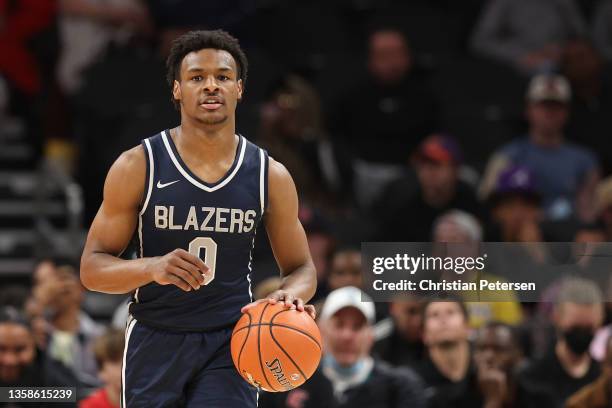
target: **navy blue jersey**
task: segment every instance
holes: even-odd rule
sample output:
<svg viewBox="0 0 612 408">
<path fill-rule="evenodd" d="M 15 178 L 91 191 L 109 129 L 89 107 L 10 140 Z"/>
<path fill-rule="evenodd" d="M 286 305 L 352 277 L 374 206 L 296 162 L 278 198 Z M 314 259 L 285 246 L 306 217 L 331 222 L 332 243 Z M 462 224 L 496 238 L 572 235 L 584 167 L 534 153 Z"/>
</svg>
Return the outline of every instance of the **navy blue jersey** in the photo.
<svg viewBox="0 0 612 408">
<path fill-rule="evenodd" d="M 198 178 L 183 162 L 167 130 L 143 141 L 147 165 L 146 195 L 140 212 L 137 232 L 140 257 L 162 256 L 178 248 L 184 249 L 204 260 L 211 270 L 213 277 L 198 290 L 186 292 L 173 285 L 163 285 L 153 282 L 137 289 L 133 296 L 130 311 L 135 319 L 149 325 L 172 330 L 192 331 L 206 331 L 231 326 L 240 318 L 240 308 L 252 300 L 250 280 L 253 247 L 257 228 L 262 219 L 267 200 L 267 179 L 268 157 L 265 151 L 240 136 L 234 162 L 224 177 L 214 184 L 207 183 Z"/>
</svg>

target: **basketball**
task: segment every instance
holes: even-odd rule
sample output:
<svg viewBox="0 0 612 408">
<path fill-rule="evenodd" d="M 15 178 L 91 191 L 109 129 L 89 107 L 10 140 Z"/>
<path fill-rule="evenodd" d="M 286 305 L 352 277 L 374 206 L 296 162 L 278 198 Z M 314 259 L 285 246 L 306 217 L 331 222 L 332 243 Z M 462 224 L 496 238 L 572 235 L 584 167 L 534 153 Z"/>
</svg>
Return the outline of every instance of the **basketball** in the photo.
<svg viewBox="0 0 612 408">
<path fill-rule="evenodd" d="M 320 361 L 321 355 L 321 339 L 318 327 L 315 322 L 307 313 L 288 309 L 282 304 L 271 304 L 266 302 L 257 305 L 246 311 L 236 325 L 233 331 L 231 341 L 231 353 L 233 361 L 238 371 L 244 379 L 256 387 L 269 392 L 285 392 L 297 387 L 304 383 L 315 371 Z"/>
</svg>

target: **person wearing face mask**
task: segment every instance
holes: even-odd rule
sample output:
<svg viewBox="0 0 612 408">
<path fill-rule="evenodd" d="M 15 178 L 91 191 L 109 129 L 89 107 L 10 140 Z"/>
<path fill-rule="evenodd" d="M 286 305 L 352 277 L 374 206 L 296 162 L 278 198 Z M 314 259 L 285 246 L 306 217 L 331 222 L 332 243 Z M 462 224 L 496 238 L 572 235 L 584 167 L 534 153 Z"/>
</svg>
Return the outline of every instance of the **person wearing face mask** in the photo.
<svg viewBox="0 0 612 408">
<path fill-rule="evenodd" d="M 612 336 L 609 336 L 606 341 L 606 346 L 605 357 L 602 363 L 602 375 L 594 382 L 584 387 L 569 398 L 566 404 L 566 408 L 607 408 L 612 406 Z"/>
<path fill-rule="evenodd" d="M 545 389 L 556 398 L 557 406 L 561 406 L 569 397 L 581 388 L 597 379 L 601 372 L 600 368 L 589 354 L 589 347 L 596 331 L 602 324 L 604 316 L 603 301 L 601 291 L 593 282 L 578 278 L 570 278 L 562 282 L 555 305 L 553 315 L 553 321 L 557 336 L 556 341 L 542 358 L 531 363 L 524 371 L 521 376 L 523 380 L 539 386 Z"/>
<path fill-rule="evenodd" d="M 328 296 L 323 306 L 319 321 L 323 342 L 324 354 L 317 372 L 302 386 L 285 393 L 268 393 L 260 396 L 259 408 L 348 408 L 425 408 L 424 391 L 420 380 L 414 372 L 406 368 L 393 368 L 386 363 L 373 358 L 370 353 L 374 339 L 372 326 L 375 318 L 375 309 L 371 299 L 357 287 L 349 286 L 332 291 Z"/>
</svg>

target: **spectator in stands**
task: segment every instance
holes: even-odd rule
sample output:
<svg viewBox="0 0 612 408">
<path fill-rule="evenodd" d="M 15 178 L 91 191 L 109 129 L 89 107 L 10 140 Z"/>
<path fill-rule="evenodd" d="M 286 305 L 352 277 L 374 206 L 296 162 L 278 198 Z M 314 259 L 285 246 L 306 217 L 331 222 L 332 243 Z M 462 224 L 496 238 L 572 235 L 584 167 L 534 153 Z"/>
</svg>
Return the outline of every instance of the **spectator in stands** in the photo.
<svg viewBox="0 0 612 408">
<path fill-rule="evenodd" d="M 98 390 L 86 399 L 80 402 L 79 408 L 118 408 L 120 405 L 121 380 L 123 351 L 125 343 L 125 335 L 124 330 L 110 329 L 96 340 L 94 346 L 95 357 L 99 368 L 99 376 L 105 387 Z"/>
<path fill-rule="evenodd" d="M 374 306 L 369 298 L 356 287 L 344 287 L 330 293 L 325 302 L 320 317 L 320 324 L 324 345 L 324 354 L 320 366 L 311 379 L 302 386 L 286 393 L 265 394 L 260 397 L 259 406 L 265 408 L 289 408 L 300 407 L 305 408 L 340 407 L 386 407 L 390 408 L 409 407 L 425 407 L 423 390 L 419 378 L 409 369 L 393 369 L 384 362 L 373 359 L 370 355 L 373 338 Z"/>
<path fill-rule="evenodd" d="M 331 222 L 321 212 L 306 205 L 301 205 L 298 212 L 298 216 L 304 227 L 314 264 L 317 271 L 317 291 L 314 299 L 315 301 L 325 297 L 329 291 L 327 284 L 327 275 L 329 271 L 329 261 L 335 249 L 336 244 L 336 240 L 333 234 Z"/>
<path fill-rule="evenodd" d="M 350 248 L 346 248 L 335 251 L 331 259 L 330 269 L 327 278 L 329 290 L 335 290 L 347 286 L 362 287 L 361 253 L 359 250 Z"/>
<path fill-rule="evenodd" d="M 401 296 L 394 299 L 389 305 L 389 311 L 390 317 L 379 322 L 376 326 L 376 342 L 374 348 L 375 355 L 390 364 L 396 366 L 415 366 L 421 362 L 425 357 L 425 348 L 422 338 L 422 310 L 424 302 L 421 300 L 407 296 Z"/>
<path fill-rule="evenodd" d="M 519 381 L 516 373 L 521 366 L 522 355 L 516 333 L 511 326 L 501 323 L 491 322 L 479 329 L 476 334 L 474 348 L 474 365 L 476 369 L 468 383 L 468 392 L 453 392 L 438 394 L 430 404 L 432 408 L 439 407 L 469 408 L 474 407 L 490 407 L 525 408 L 554 407 L 554 401 L 544 392 L 534 387 L 530 384 Z"/>
<path fill-rule="evenodd" d="M 24 308 L 25 315 L 30 323 L 37 348 L 44 351 L 47 347 L 50 334 L 52 331 L 52 326 L 47 320 L 44 315 L 44 309 L 38 300 L 31 294 L 26 301 Z"/>
<path fill-rule="evenodd" d="M 403 241 L 424 242 L 430 240 L 433 222 L 439 215 L 453 208 L 480 215 L 481 211 L 474 189 L 459 178 L 459 169 L 463 161 L 461 150 L 454 139 L 447 135 L 435 134 L 425 139 L 416 152 L 413 158 L 413 164 L 416 180 L 413 173 L 409 172 L 389 185 L 379 201 L 373 208 L 372 219 L 377 220 L 375 240 L 386 241 Z"/>
<path fill-rule="evenodd" d="M 399 29 L 388 27 L 373 30 L 368 39 L 368 59 L 367 63 L 368 77 L 340 97 L 332 111 L 328 124 L 332 135 L 341 148 L 351 152 L 356 159 L 354 166 L 356 173 L 355 192 L 364 204 L 371 204 L 371 199 L 379 193 L 376 187 L 395 177 L 414 149 L 424 137 L 433 131 L 436 125 L 436 101 L 425 77 L 417 71 L 407 39 Z"/>
<path fill-rule="evenodd" d="M 0 311 L 0 387 L 16 386 L 25 387 L 60 386 L 77 386 L 76 380 L 64 366 L 52 360 L 46 359 L 43 354 L 37 351 L 32 331 L 27 320 L 17 309 L 10 307 L 2 307 Z"/>
<path fill-rule="evenodd" d="M 74 94 L 82 84 L 84 71 L 102 56 L 111 42 L 127 39 L 134 31 L 145 31 L 150 29 L 150 23 L 146 6 L 139 0 L 107 0 L 103 1 L 87 0 L 64 0 L 59 2 L 60 8 L 60 17 L 59 21 L 61 38 L 61 54 L 57 72 L 59 82 L 65 94 Z"/>
<path fill-rule="evenodd" d="M 528 137 L 514 141 L 501 148 L 489 161 L 481 187 L 481 194 L 487 197 L 499 176 L 499 172 L 511 165 L 518 165 L 526 167 L 533 173 L 537 191 L 542 196 L 545 218 L 558 220 L 572 216 L 584 221 L 592 221 L 595 213 L 593 203 L 594 190 L 599 178 L 599 170 L 597 160 L 593 153 L 583 148 L 565 141 L 564 130 L 568 117 L 571 94 L 569 83 L 564 77 L 556 75 L 540 75 L 533 78 L 529 85 L 526 97 L 527 101 L 526 116 L 529 123 Z"/>
<path fill-rule="evenodd" d="M 604 179 L 598 184 L 596 192 L 596 202 L 598 214 L 602 221 L 607 241 L 612 241 L 612 176 Z"/>
<path fill-rule="evenodd" d="M 417 371 L 425 383 L 426 393 L 432 402 L 439 399 L 441 395 L 467 392 L 470 374 L 474 369 L 472 364 L 469 340 L 469 318 L 464 304 L 459 300 L 447 297 L 442 299 L 426 303 L 423 308 L 423 340 L 427 350 L 427 359 L 417 367 Z"/>
<path fill-rule="evenodd" d="M 565 406 L 567 408 L 607 408 L 612 406 L 612 336 L 608 336 L 606 340 L 605 357 L 602 363 L 602 374 L 596 381 L 582 388 L 568 399 Z"/>
<path fill-rule="evenodd" d="M 604 312 L 602 295 L 598 287 L 593 283 L 587 280 L 576 278 L 569 278 L 563 282 L 556 300 L 553 319 L 557 335 L 557 340 L 549 349 L 545 356 L 529 365 L 522 375 L 522 381 L 529 382 L 544 389 L 556 399 L 558 405 L 563 404 L 567 398 L 584 386 L 596 380 L 600 373 L 600 369 L 589 353 L 589 347 L 596 331 L 601 327 Z"/>
<path fill-rule="evenodd" d="M 464 291 L 459 293 L 468 311 L 470 328 L 478 328 L 490 321 L 499 321 L 509 324 L 519 324 L 522 319 L 522 311 L 516 295 L 513 291 L 485 291 L 480 292 Z M 441 247 L 448 251 L 452 251 L 453 256 L 468 256 L 472 257 L 479 256 L 479 245 L 482 240 L 482 228 L 478 220 L 470 214 L 457 210 L 451 210 L 435 220 L 433 228 L 433 241 L 437 243 L 451 243 L 457 245 L 448 247 Z M 505 281 L 503 277 L 491 274 L 485 270 L 467 269 L 462 275 L 457 275 L 452 271 L 444 272 L 441 279 L 452 280 L 460 279 L 465 282 L 473 281 L 480 279 L 491 281 Z"/>
<path fill-rule="evenodd" d="M 84 384 L 95 387 L 99 385 L 97 377 L 97 367 L 92 348 L 93 340 L 103 332 L 102 327 L 80 309 L 83 298 L 83 289 L 76 271 L 71 265 L 55 265 L 46 261 L 35 270 L 33 292 L 36 300 L 42 307 L 51 327 L 47 348 L 48 357 L 59 361 L 72 370 L 79 380 Z"/>
<path fill-rule="evenodd" d="M 45 37 L 49 40 L 57 12 L 57 1 L 49 0 L 18 0 L 12 2 L 0 1 L 0 19 L 3 23 L 0 32 L 0 71 L 8 80 L 13 90 L 17 90 L 22 95 L 32 97 L 37 96 L 45 85 L 44 80 L 46 76 L 45 68 L 50 68 L 42 62 L 41 50 L 33 44 L 38 42 Z"/>
<path fill-rule="evenodd" d="M 606 76 L 605 62 L 595 48 L 589 41 L 582 39 L 577 39 L 568 42 L 563 51 L 561 62 L 561 71 L 568 79 L 571 85 L 573 95 L 569 120 L 566 132 L 568 139 L 582 144 L 591 149 L 596 150 L 601 161 L 603 173 L 609 175 L 612 171 L 612 144 L 601 135 L 612 134 L 612 122 L 608 114 L 612 109 L 612 85 Z"/>
<path fill-rule="evenodd" d="M 475 29 L 471 42 L 472 49 L 478 54 L 505 62 L 528 74 L 550 69 L 556 66 L 560 58 L 562 49 L 566 41 L 585 33 L 585 25 L 578 9 L 572 0 L 489 0 L 487 5 Z"/>
<path fill-rule="evenodd" d="M 35 366 L 36 348 L 30 327 L 25 317 L 20 315 L 16 308 L 9 307 L 3 307 L 0 311 L 0 382 L 4 387 L 11 384 L 25 386 L 42 386 L 44 382 L 43 373 L 40 368 Z"/>
<path fill-rule="evenodd" d="M 350 184 L 351 170 L 349 161 L 340 157 L 323 128 L 320 98 L 314 87 L 298 75 L 284 75 L 273 85 L 268 98 L 260 107 L 260 122 L 257 138 L 258 143 L 264 148 L 277 160 L 285 165 L 293 177 L 302 202 L 311 205 L 336 208 L 348 191 L 346 188 Z"/>
<path fill-rule="evenodd" d="M 598 10 L 595 14 L 593 28 L 593 37 L 596 45 L 603 56 L 608 60 L 612 60 L 612 0 L 601 0 Z"/>
<path fill-rule="evenodd" d="M 488 233 L 489 241 L 520 242 L 537 242 L 542 241 L 542 234 L 539 227 L 542 216 L 540 206 L 541 198 L 537 191 L 533 174 L 527 167 L 511 165 L 499 173 L 496 185 L 488 200 L 492 222 L 492 228 Z"/>
</svg>

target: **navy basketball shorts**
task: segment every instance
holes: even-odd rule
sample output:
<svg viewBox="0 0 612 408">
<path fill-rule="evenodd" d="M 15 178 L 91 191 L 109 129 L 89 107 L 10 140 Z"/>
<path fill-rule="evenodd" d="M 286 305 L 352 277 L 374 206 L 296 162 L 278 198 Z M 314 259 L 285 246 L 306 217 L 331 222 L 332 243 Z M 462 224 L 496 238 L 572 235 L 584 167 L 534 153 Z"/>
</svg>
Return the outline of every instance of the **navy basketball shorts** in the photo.
<svg viewBox="0 0 612 408">
<path fill-rule="evenodd" d="M 175 332 L 154 328 L 137 321 L 130 316 L 126 331 L 126 343 L 123 357 L 121 407 L 126 408 L 196 407 L 253 408 L 257 406 L 257 390 L 249 384 L 239 375 L 232 362 L 230 351 L 230 342 L 232 327 L 212 332 Z"/>
</svg>

